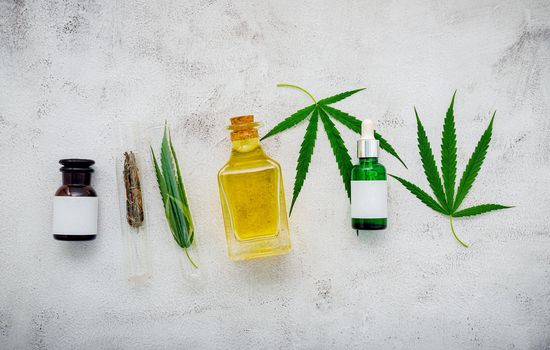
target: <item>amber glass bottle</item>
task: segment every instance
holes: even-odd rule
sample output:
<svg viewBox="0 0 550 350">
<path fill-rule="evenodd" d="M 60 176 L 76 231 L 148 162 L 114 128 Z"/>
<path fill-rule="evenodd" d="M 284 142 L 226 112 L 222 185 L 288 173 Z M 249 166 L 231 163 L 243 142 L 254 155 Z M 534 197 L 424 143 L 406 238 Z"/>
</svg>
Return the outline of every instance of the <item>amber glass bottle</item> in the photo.
<svg viewBox="0 0 550 350">
<path fill-rule="evenodd" d="M 218 173 L 218 180 L 229 256 L 233 260 L 243 260 L 288 253 L 291 249 L 281 169 L 280 165 L 263 151 L 256 128 L 259 124 L 254 122 L 254 117 L 250 115 L 231 118 L 229 129 L 231 133 L 232 149 L 230 159 Z"/>
<path fill-rule="evenodd" d="M 64 166 L 60 168 L 63 184 L 55 193 L 53 209 L 53 235 L 55 239 L 69 241 L 81 241 L 92 240 L 96 238 L 97 230 L 98 202 L 97 195 L 91 184 L 91 175 L 94 170 L 90 167 L 96 162 L 86 159 L 63 159 L 58 162 Z"/>
</svg>

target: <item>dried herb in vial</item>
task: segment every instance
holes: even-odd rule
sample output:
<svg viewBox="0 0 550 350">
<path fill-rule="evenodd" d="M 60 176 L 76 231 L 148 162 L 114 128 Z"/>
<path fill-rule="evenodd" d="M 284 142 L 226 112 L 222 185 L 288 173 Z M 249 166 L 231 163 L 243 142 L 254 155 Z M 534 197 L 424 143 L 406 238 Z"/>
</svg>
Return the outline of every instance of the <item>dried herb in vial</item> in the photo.
<svg viewBox="0 0 550 350">
<path fill-rule="evenodd" d="M 142 225 L 144 218 L 140 181 L 139 174 L 139 170 L 136 163 L 135 156 L 132 151 L 124 153 L 125 160 L 123 173 L 125 186 L 126 196 L 127 220 L 128 224 L 133 228 L 137 228 Z"/>
</svg>

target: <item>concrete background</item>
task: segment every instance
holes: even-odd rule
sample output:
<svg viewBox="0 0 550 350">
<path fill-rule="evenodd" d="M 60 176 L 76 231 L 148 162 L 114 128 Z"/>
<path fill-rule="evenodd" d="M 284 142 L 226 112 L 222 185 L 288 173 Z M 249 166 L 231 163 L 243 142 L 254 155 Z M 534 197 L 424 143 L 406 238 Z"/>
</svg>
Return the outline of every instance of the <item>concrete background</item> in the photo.
<svg viewBox="0 0 550 350">
<path fill-rule="evenodd" d="M 235 1 L 1 1 L 0 6 L 0 282 L 0 349 L 197 348 L 286 348 L 550 349 L 550 98 L 550 4 L 546 1 L 310 1 L 239 2 Z M 242 263 L 231 263 L 227 257 L 215 174 L 228 158 L 230 145 L 225 127 L 230 116 L 251 113 L 264 122 L 263 133 L 289 114 L 310 103 L 307 96 L 295 90 L 274 87 L 279 82 L 295 83 L 309 89 L 318 99 L 359 86 L 367 89 L 337 105 L 360 118 L 367 116 L 378 120 L 380 132 L 393 144 L 409 165 L 409 171 L 385 153 L 381 159 L 390 171 L 426 186 L 417 152 L 413 106 L 419 109 L 438 159 L 442 121 L 453 91 L 457 88 L 456 112 L 459 154 L 459 176 L 493 110 L 497 109 L 494 136 L 485 164 L 464 205 L 494 202 L 517 206 L 513 209 L 456 221 L 455 228 L 471 246 L 466 250 L 453 239 L 447 219 L 426 208 L 395 181 L 390 181 L 388 230 L 356 237 L 348 222 L 349 206 L 326 136 L 320 132 L 308 177 L 290 222 L 294 249 L 289 256 Z M 197 230 L 202 275 L 191 286 L 182 271 L 172 239 L 160 220 L 149 233 L 154 278 L 145 287 L 134 287 L 127 280 L 125 245 L 119 226 L 114 165 L 117 122 L 135 120 L 145 125 L 161 123 L 166 118 L 172 127 L 175 144 L 181 161 Z M 72 244 L 51 239 L 52 196 L 60 182 L 57 160 L 67 157 L 90 157 L 97 161 L 94 185 L 100 196 L 100 237 L 94 242 Z M 298 150 L 304 130 L 304 125 L 264 142 L 266 150 L 283 165 L 287 198 L 290 202 Z M 339 127 L 353 155 L 356 135 Z"/>
</svg>

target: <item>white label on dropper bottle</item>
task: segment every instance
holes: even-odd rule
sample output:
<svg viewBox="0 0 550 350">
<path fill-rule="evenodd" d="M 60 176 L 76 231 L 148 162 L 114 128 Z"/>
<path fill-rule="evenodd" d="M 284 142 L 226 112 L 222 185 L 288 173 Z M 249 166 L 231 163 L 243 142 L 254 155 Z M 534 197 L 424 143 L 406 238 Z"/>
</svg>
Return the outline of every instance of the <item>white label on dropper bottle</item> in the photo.
<svg viewBox="0 0 550 350">
<path fill-rule="evenodd" d="M 53 234 L 68 235 L 97 235 L 98 202 L 98 197 L 81 197 L 59 196 L 55 196 L 53 207 Z"/>
<path fill-rule="evenodd" d="M 356 219 L 364 219 L 387 218 L 387 180 L 363 180 L 355 181 L 351 181 L 351 218 Z"/>
</svg>

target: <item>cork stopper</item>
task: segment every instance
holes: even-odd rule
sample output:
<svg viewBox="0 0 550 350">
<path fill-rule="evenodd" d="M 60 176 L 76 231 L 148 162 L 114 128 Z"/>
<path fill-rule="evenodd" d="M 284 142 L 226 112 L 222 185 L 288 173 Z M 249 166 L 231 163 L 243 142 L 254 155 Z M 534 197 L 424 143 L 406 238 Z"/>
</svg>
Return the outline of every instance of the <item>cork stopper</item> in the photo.
<svg viewBox="0 0 550 350">
<path fill-rule="evenodd" d="M 230 118 L 230 121 L 231 125 L 240 125 L 244 124 L 253 123 L 254 121 L 254 116 L 252 115 L 244 115 L 242 116 L 237 116 Z"/>
<path fill-rule="evenodd" d="M 258 130 L 255 128 L 260 124 L 254 121 L 254 115 L 244 115 L 230 118 L 230 126 L 227 128 L 231 130 L 230 137 L 232 141 L 242 140 L 259 137 Z"/>
</svg>

